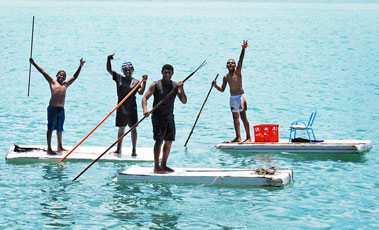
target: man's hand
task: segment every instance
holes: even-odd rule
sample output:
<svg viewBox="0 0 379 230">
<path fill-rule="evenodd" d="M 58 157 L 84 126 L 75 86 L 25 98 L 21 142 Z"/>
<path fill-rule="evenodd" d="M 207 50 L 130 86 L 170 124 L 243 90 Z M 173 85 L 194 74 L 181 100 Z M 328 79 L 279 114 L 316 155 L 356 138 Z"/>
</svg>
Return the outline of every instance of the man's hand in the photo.
<svg viewBox="0 0 379 230">
<path fill-rule="evenodd" d="M 82 57 L 80 60 L 80 67 L 82 67 L 85 63 L 85 62 Z"/>
<path fill-rule="evenodd" d="M 148 111 L 143 111 L 143 113 L 144 117 L 148 117 L 150 114 L 150 112 Z"/>
<path fill-rule="evenodd" d="M 212 82 L 212 86 L 215 87 L 217 84 L 216 80 L 213 80 Z"/>
<path fill-rule="evenodd" d="M 243 49 L 246 49 L 248 46 L 248 40 L 244 40 L 242 46 Z"/>
<path fill-rule="evenodd" d="M 108 59 L 113 60 L 113 55 L 114 57 L 115 53 L 108 55 Z"/>
<path fill-rule="evenodd" d="M 34 65 L 35 63 L 33 58 L 31 58 L 30 57 L 29 62 Z"/>
<path fill-rule="evenodd" d="M 145 82 L 148 78 L 148 75 L 144 74 L 145 75 L 142 75 L 143 80 L 145 80 Z"/>
<path fill-rule="evenodd" d="M 183 88 L 184 83 L 181 81 L 180 80 L 177 84 L 178 88 Z"/>
</svg>

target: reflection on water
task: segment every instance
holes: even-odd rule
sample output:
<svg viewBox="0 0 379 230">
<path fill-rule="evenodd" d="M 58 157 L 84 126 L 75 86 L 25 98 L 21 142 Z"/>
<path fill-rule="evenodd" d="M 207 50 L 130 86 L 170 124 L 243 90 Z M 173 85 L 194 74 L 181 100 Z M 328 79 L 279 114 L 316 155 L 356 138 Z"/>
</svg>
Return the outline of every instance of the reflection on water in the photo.
<svg viewBox="0 0 379 230">
<path fill-rule="evenodd" d="M 152 220 L 148 226 L 160 229 L 179 229 L 177 226 L 181 213 L 173 212 L 170 206 L 171 201 L 180 202 L 181 198 L 173 195 L 170 189 L 170 185 L 162 184 L 149 184 L 139 183 L 135 184 L 129 183 L 117 183 L 114 188 L 115 190 L 112 201 L 113 211 L 110 215 L 118 219 L 123 222 L 132 222 L 138 226 L 142 226 L 146 225 L 146 219 Z"/>
<path fill-rule="evenodd" d="M 69 205 L 70 195 L 66 194 L 66 190 L 72 183 L 65 174 L 63 165 L 57 164 L 50 164 L 42 167 L 42 178 L 46 180 L 49 186 L 43 187 L 42 186 L 41 193 L 43 197 L 40 203 L 42 208 L 41 215 L 47 217 L 47 222 L 46 220 L 43 227 L 68 227 L 72 225 L 72 219 L 73 215 L 69 209 L 66 205 Z"/>
</svg>

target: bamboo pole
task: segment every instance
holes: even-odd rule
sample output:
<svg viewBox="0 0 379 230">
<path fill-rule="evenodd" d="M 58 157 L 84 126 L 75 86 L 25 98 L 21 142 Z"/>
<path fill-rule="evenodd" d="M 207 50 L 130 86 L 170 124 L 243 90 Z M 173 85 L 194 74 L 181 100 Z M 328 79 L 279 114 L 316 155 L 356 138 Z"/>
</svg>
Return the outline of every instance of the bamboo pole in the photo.
<svg viewBox="0 0 379 230">
<path fill-rule="evenodd" d="M 213 83 L 203 103 L 201 108 L 195 121 L 193 126 L 187 139 L 184 145 L 185 148 L 191 136 L 196 125 L 201 113 L 208 98 L 213 88 Z M 220 74 L 217 74 L 214 80 L 218 80 L 217 79 L 219 75 Z"/>
<path fill-rule="evenodd" d="M 32 58 L 33 43 L 34 33 L 34 21 L 35 17 L 33 15 L 32 29 L 31 44 L 30 58 Z M 30 63 L 29 70 L 29 74 L 28 89 L 28 98 L 30 93 L 30 89 L 31 73 L 31 62 L 28 63 Z"/>
</svg>

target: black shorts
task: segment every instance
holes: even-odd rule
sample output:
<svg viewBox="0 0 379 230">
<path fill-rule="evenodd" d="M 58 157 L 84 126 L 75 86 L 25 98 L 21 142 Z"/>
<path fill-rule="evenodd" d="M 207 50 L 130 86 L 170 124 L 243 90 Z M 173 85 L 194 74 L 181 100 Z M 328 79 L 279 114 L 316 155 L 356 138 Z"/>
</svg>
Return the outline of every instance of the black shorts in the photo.
<svg viewBox="0 0 379 230">
<path fill-rule="evenodd" d="M 127 125 L 130 127 L 134 125 L 138 122 L 138 117 L 137 110 L 129 111 L 123 111 L 118 109 L 116 113 L 116 126 L 118 127 L 127 126 Z"/>
<path fill-rule="evenodd" d="M 153 132 L 154 136 L 154 140 L 158 140 L 163 141 L 161 140 L 171 141 L 175 141 L 175 139 L 176 131 L 174 118 L 161 117 L 157 117 L 153 115 L 152 118 Z"/>
</svg>

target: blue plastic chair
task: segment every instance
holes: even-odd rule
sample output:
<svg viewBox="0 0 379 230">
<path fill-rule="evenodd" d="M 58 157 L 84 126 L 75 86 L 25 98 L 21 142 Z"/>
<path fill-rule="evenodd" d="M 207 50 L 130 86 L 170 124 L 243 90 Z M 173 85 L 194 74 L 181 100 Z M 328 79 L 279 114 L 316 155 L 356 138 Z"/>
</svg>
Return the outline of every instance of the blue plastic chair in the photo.
<svg viewBox="0 0 379 230">
<path fill-rule="evenodd" d="M 311 131 L 313 136 L 313 140 L 316 141 L 316 136 L 315 138 L 314 130 L 312 126 L 314 122 L 317 112 L 317 110 L 315 110 L 311 115 L 308 121 L 304 120 L 301 120 L 293 121 L 289 129 L 290 131 L 289 142 L 291 142 L 292 132 L 294 132 L 294 140 L 296 137 L 296 131 L 299 130 L 304 130 L 306 131 L 310 142 L 312 142 L 312 141 L 309 130 L 310 131 Z"/>
</svg>

